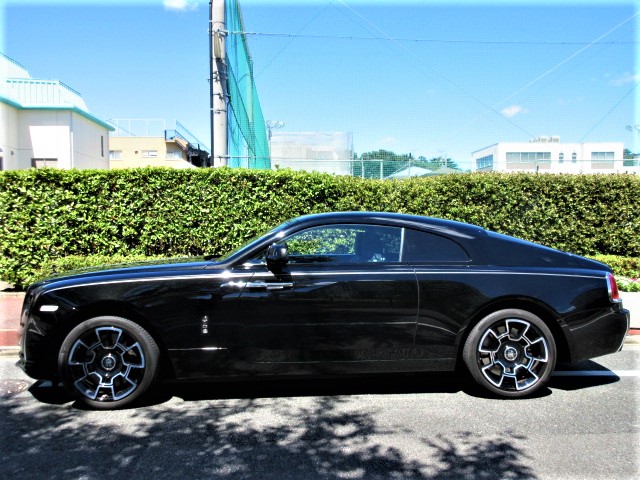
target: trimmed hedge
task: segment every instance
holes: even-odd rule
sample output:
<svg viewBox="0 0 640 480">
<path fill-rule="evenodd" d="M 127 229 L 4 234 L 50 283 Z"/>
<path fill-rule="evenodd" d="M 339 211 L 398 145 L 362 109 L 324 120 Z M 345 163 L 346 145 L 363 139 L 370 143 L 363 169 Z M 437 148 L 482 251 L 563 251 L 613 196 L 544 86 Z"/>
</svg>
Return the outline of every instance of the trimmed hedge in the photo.
<svg viewBox="0 0 640 480">
<path fill-rule="evenodd" d="M 381 181 L 284 170 L 274 172 L 232 169 L 147 169 L 100 171 L 66 171 L 51 169 L 0 172 L 0 221 L 3 227 L 0 242 L 0 277 L 21 287 L 34 280 L 38 269 L 47 261 L 71 255 L 135 255 L 150 256 L 219 255 L 287 219 L 306 213 L 355 210 L 394 211 L 459 220 L 582 255 L 603 254 L 640 257 L 640 179 L 630 175 L 461 174 L 419 179 Z"/>
<path fill-rule="evenodd" d="M 610 255 L 597 255 L 590 257 L 596 260 L 607 264 L 612 267 L 613 273 L 617 276 L 626 277 L 636 279 L 640 279 L 640 258 L 623 257 Z"/>
</svg>

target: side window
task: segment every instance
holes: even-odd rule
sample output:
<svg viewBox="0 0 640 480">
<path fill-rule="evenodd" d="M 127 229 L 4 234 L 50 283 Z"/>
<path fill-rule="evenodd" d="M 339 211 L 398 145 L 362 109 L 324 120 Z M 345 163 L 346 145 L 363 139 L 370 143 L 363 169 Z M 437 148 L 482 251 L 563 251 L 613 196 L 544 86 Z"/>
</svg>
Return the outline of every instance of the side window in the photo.
<svg viewBox="0 0 640 480">
<path fill-rule="evenodd" d="M 377 262 L 398 262 L 400 256 L 401 228 L 367 225 L 331 225 L 312 228 L 296 233 L 284 239 L 282 243 L 286 243 L 291 263 L 354 263 Z"/>
<path fill-rule="evenodd" d="M 469 257 L 465 250 L 455 242 L 444 237 L 426 232 L 409 229 L 405 229 L 404 245 L 401 260 L 409 262 L 462 262 L 469 261 Z"/>
</svg>

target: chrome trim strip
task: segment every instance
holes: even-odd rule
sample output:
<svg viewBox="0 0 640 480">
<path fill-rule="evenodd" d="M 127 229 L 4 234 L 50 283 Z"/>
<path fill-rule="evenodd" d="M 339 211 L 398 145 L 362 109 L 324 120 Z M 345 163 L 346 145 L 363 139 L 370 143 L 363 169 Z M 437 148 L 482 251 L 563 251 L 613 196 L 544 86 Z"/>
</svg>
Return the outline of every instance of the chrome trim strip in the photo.
<svg viewBox="0 0 640 480">
<path fill-rule="evenodd" d="M 100 281 L 55 287 L 49 290 L 46 290 L 46 293 L 64 289 L 99 285 L 105 285 L 127 283 L 133 283 L 159 281 L 172 281 L 179 280 L 202 279 L 200 280 L 234 277 L 249 277 L 253 276 L 253 272 L 245 273 L 233 273 L 226 271 L 221 273 L 217 273 L 193 275 L 185 275 L 165 277 L 153 277 L 135 278 L 115 280 Z"/>
<path fill-rule="evenodd" d="M 291 277 L 303 277 L 312 275 L 319 276 L 356 276 L 363 275 L 390 276 L 409 275 L 413 276 L 421 274 L 444 275 L 460 274 L 489 275 L 516 275 L 539 276 L 551 276 L 581 278 L 604 278 L 597 275 L 589 275 L 554 273 L 532 272 L 490 271 L 448 270 L 416 270 L 408 267 L 399 271 L 350 271 L 326 272 L 322 271 L 310 272 L 292 272 Z M 226 272 L 194 275 L 184 275 L 164 277 L 150 277 L 100 281 L 54 287 L 46 292 L 51 292 L 71 288 L 77 288 L 96 285 L 104 285 L 130 283 L 188 280 L 202 280 L 224 278 L 253 277 L 259 278 L 264 276 L 272 278 L 274 274 L 268 273 L 240 272 L 236 273 Z"/>
<path fill-rule="evenodd" d="M 531 272 L 492 271 L 422 271 L 416 270 L 416 274 L 467 274 L 490 275 L 515 275 L 538 276 L 557 276 L 561 277 L 584 278 L 600 279 L 604 277 L 596 275 L 585 275 L 577 274 L 555 273 Z"/>
</svg>

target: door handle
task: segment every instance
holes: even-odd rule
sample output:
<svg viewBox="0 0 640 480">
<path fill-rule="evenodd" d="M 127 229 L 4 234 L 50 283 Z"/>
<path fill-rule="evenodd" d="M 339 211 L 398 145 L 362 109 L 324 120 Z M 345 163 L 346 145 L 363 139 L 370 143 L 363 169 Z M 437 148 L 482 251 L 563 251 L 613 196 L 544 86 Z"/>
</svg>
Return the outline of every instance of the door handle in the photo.
<svg viewBox="0 0 640 480">
<path fill-rule="evenodd" d="M 229 282 L 228 282 L 221 285 L 221 288 L 232 288 L 240 290 L 246 287 L 247 283 L 246 282 L 233 281 Z"/>
<path fill-rule="evenodd" d="M 249 289 L 264 289 L 268 291 L 275 290 L 281 290 L 286 289 L 293 288 L 293 282 L 247 282 L 245 286 Z"/>
</svg>

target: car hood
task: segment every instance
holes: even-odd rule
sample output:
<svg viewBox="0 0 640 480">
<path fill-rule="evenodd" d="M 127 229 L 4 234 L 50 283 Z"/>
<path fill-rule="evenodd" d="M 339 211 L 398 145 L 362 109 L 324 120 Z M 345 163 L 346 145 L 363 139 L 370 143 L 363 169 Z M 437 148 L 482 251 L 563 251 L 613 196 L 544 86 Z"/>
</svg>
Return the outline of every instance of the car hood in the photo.
<svg viewBox="0 0 640 480">
<path fill-rule="evenodd" d="M 89 281 L 94 280 L 98 281 L 108 277 L 117 277 L 121 278 L 131 276 L 144 276 L 158 274 L 169 274 L 175 271 L 185 272 L 191 270 L 199 270 L 216 265 L 213 261 L 206 261 L 201 257 L 194 258 L 175 259 L 169 259 L 146 261 L 122 264 L 115 264 L 92 267 L 69 271 L 49 277 L 33 285 L 32 287 L 44 286 L 49 284 L 70 281 Z"/>
</svg>

